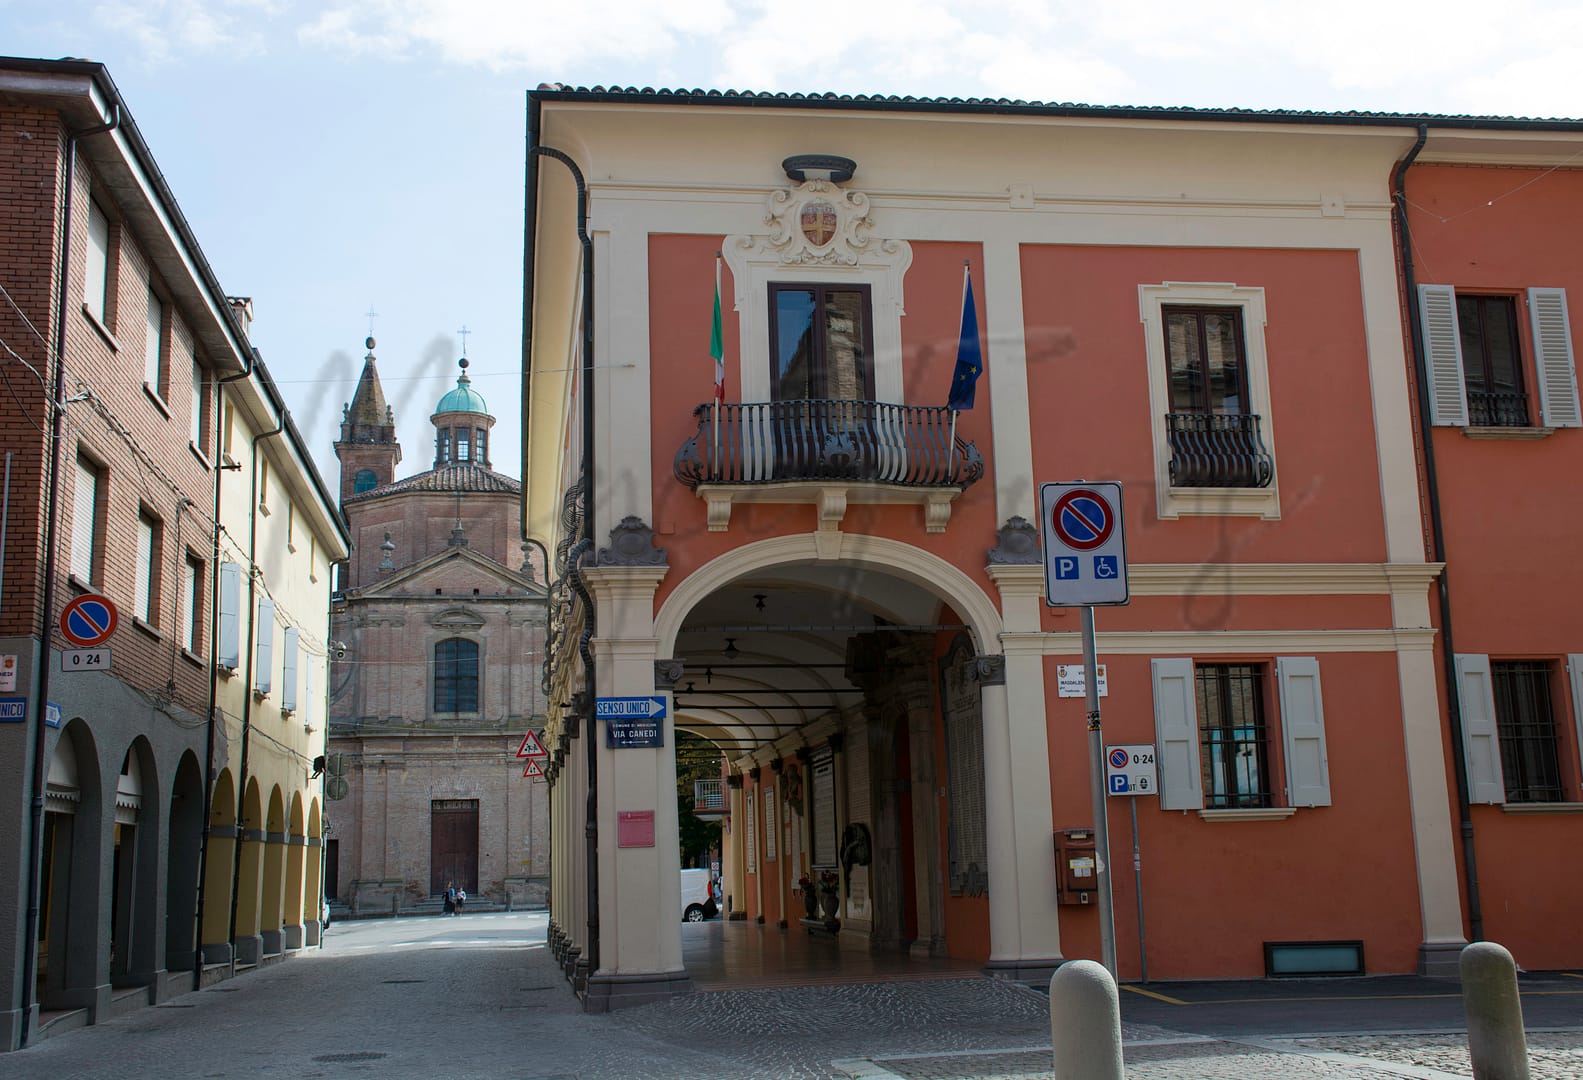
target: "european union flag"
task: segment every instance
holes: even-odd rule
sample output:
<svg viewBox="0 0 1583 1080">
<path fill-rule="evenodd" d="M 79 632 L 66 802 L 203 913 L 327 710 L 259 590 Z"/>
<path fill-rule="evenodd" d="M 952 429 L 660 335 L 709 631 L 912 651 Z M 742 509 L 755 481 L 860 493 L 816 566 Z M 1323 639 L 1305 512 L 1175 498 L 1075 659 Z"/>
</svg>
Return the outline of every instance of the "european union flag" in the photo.
<svg viewBox="0 0 1583 1080">
<path fill-rule="evenodd" d="M 953 410 L 973 409 L 976 383 L 982 368 L 982 358 L 979 340 L 978 325 L 970 275 L 964 270 L 964 296 L 958 352 L 947 407 Z"/>
</svg>

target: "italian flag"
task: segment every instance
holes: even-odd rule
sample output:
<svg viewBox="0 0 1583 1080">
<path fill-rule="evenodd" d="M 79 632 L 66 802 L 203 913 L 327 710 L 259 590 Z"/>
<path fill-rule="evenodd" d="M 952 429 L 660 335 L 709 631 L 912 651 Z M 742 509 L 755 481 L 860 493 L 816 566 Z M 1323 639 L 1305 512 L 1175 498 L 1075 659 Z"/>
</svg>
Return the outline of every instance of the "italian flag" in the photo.
<svg viewBox="0 0 1583 1080">
<path fill-rule="evenodd" d="M 721 258 L 717 254 L 715 270 L 715 283 L 709 349 L 709 353 L 714 361 L 714 395 L 716 403 L 724 403 L 724 382 L 725 374 L 720 290 Z"/>
</svg>

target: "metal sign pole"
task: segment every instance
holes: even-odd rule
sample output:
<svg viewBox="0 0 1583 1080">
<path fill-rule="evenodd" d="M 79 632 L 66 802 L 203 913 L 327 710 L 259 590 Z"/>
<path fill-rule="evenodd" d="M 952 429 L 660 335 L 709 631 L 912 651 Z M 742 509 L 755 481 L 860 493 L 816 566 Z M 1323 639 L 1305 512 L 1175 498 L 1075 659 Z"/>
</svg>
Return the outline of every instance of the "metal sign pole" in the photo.
<svg viewBox="0 0 1583 1080">
<path fill-rule="evenodd" d="M 1145 985 L 1149 981 L 1147 967 L 1143 893 L 1141 883 L 1141 855 L 1139 843 L 1137 808 L 1138 797 L 1129 798 L 1133 847 L 1133 863 L 1138 924 L 1139 953 L 1141 970 L 1141 980 Z"/>
<path fill-rule="evenodd" d="M 1090 760 L 1090 786 L 1094 819 L 1101 944 L 1103 962 L 1113 979 L 1117 977 L 1117 969 L 1110 871 L 1110 861 L 1104 755 L 1099 706 L 1094 610 L 1091 605 L 1081 608 L 1081 622 Z"/>
</svg>

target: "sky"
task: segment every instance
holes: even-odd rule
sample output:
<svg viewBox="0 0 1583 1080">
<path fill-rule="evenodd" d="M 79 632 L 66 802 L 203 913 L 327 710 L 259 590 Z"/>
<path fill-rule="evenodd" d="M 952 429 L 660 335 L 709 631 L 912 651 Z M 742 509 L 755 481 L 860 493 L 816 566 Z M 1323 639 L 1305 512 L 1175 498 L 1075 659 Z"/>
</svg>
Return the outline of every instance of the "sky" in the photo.
<svg viewBox="0 0 1583 1080">
<path fill-rule="evenodd" d="M 405 450 L 400 476 L 432 464 L 431 410 L 456 377 L 464 326 L 472 380 L 496 417 L 494 467 L 519 477 L 525 93 L 541 83 L 984 97 L 1106 105 L 1226 107 L 1583 117 L 1583 5 L 1574 0 L 1508 0 L 1503 5 L 1345 0 L 1303 5 L 1245 0 L 957 0 L 812 7 L 747 0 L 332 0 L 323 4 L 282 0 L 0 0 L 0 53 L 31 58 L 79 57 L 105 63 L 225 291 L 254 298 L 253 335 L 332 491 L 339 485 L 332 445 L 373 325 L 380 374 Z"/>
</svg>

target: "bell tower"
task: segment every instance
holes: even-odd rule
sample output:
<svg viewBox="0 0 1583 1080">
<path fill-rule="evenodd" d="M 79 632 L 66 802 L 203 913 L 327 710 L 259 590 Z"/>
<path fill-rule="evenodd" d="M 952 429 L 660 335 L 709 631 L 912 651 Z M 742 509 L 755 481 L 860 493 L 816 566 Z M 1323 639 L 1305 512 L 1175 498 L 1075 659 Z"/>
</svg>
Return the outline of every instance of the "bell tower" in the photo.
<svg viewBox="0 0 1583 1080">
<path fill-rule="evenodd" d="M 393 413 L 384 396 L 377 372 L 374 350 L 376 340 L 370 335 L 366 340 L 367 353 L 358 386 L 350 403 L 344 406 L 340 437 L 333 446 L 341 467 L 340 500 L 342 506 L 350 496 L 393 483 L 395 466 L 401 461 L 401 449 L 396 437 Z"/>
</svg>

